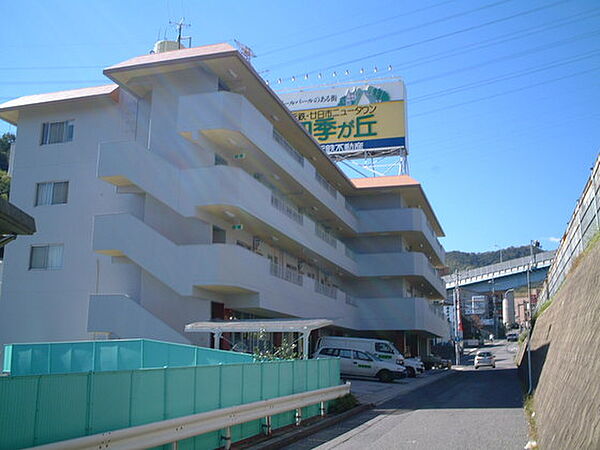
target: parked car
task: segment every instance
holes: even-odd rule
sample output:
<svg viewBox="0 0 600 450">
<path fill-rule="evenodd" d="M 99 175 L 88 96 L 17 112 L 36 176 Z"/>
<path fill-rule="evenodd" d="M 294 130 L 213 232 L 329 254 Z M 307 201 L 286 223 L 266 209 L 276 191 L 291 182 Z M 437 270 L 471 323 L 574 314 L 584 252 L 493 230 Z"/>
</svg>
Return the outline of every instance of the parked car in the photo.
<svg viewBox="0 0 600 450">
<path fill-rule="evenodd" d="M 475 369 L 484 366 L 490 366 L 495 369 L 495 356 L 491 352 L 487 351 L 478 351 L 475 357 L 474 364 Z"/>
<path fill-rule="evenodd" d="M 444 359 L 436 355 L 423 355 L 419 357 L 423 363 L 426 370 L 430 370 L 436 368 L 443 369 L 447 368 L 451 368 L 452 364 L 450 360 Z"/>
<path fill-rule="evenodd" d="M 404 365 L 405 359 L 401 352 L 397 350 L 393 343 L 386 340 L 365 338 L 330 336 L 325 336 L 320 338 L 317 344 L 317 349 L 324 347 L 329 346 L 365 351 L 374 354 L 384 360 L 388 360 L 399 365 Z"/>
<path fill-rule="evenodd" d="M 514 333 L 513 333 L 506 335 L 506 340 L 509 342 L 517 342 L 519 337 L 518 334 Z"/>
<path fill-rule="evenodd" d="M 425 367 L 423 363 L 420 358 L 416 357 L 410 358 L 404 358 L 404 364 L 407 370 L 407 376 L 413 378 L 420 374 L 424 373 Z"/>
<path fill-rule="evenodd" d="M 318 349 L 313 356 L 313 358 L 330 357 L 340 357 L 340 371 L 341 375 L 376 378 L 383 382 L 390 382 L 396 379 L 406 377 L 406 367 L 387 361 L 382 360 L 377 356 L 368 352 L 331 346 L 332 347 L 322 347 Z"/>
</svg>

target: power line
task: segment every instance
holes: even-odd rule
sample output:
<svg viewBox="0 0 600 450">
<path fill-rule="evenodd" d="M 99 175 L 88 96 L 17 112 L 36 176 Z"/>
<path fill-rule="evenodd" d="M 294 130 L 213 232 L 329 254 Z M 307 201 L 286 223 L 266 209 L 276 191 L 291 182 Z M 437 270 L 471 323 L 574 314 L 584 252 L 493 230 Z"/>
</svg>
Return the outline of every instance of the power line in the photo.
<svg viewBox="0 0 600 450">
<path fill-rule="evenodd" d="M 441 23 L 450 20 L 467 15 L 502 4 L 507 3 L 514 0 L 500 0 L 500 1 L 463 12 L 450 15 L 424 23 L 374 37 L 365 40 L 365 39 L 330 50 L 328 53 L 333 53 L 367 43 L 371 43 L 391 36 L 421 29 L 428 26 Z M 275 65 L 269 68 L 271 70 L 286 65 L 292 64 L 299 61 L 304 61 L 313 57 L 322 55 L 324 53 L 320 53 L 305 57 L 297 58 L 296 59 Z M 330 68 L 337 67 L 336 65 L 321 70 L 327 70 Z"/>
<path fill-rule="evenodd" d="M 446 89 L 434 92 L 417 97 L 410 100 L 412 104 L 422 101 L 432 100 L 437 98 L 479 87 L 524 76 L 569 64 L 593 57 L 600 54 L 600 50 L 593 50 L 570 58 L 557 60 L 543 65 L 533 67 L 486 79 L 477 81 Z"/>
<path fill-rule="evenodd" d="M 310 43 L 337 36 L 368 27 L 393 20 L 437 7 L 456 1 L 457 0 L 447 0 L 430 6 L 418 9 L 405 13 L 389 17 L 372 22 L 349 28 L 343 30 L 307 40 L 294 44 L 277 48 L 258 55 L 256 57 L 262 57 L 301 46 L 306 45 Z"/>
<path fill-rule="evenodd" d="M 531 14 L 566 2 L 569 0 L 561 0 L 556 2 L 507 16 L 451 32 L 446 33 L 430 38 L 393 48 L 350 60 L 307 72 L 306 75 L 313 74 L 332 69 L 345 65 L 351 64 L 376 57 L 435 41 L 468 32 L 488 26 L 496 24 L 516 18 Z M 303 58 L 299 60 L 304 60 L 307 58 Z M 302 75 L 296 75 L 299 77 Z"/>
<path fill-rule="evenodd" d="M 600 70 L 600 66 L 593 67 L 594 68 L 555 78 L 542 82 L 530 84 L 519 88 L 509 90 L 483 97 L 435 109 L 412 115 L 411 117 L 418 117 L 444 111 L 462 106 L 487 100 L 509 94 L 540 86 L 554 82 L 566 79 Z"/>
<path fill-rule="evenodd" d="M 388 79 L 397 78 L 397 74 L 412 68 L 451 57 L 468 53 L 472 51 L 478 50 L 525 37 L 574 23 L 577 23 L 598 16 L 600 8 L 593 8 L 588 10 L 563 18 L 545 23 L 535 27 L 508 33 L 475 43 L 444 51 L 407 61 L 402 61 L 402 65 L 398 67 L 393 62 L 394 69 L 388 73 Z M 364 75 L 364 69 L 361 69 L 360 75 L 344 78 L 345 82 L 371 81 L 382 80 L 379 73 L 375 75 Z M 318 87 L 323 87 L 327 85 L 319 85 Z M 318 86 L 311 86 L 306 88 L 316 87 Z"/>
</svg>

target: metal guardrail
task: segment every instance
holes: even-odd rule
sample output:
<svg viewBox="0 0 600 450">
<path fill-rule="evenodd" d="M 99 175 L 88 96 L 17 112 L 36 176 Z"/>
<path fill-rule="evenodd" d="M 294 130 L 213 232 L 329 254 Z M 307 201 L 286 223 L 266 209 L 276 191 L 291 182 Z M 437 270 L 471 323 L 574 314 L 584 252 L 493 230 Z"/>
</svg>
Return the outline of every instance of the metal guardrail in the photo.
<svg viewBox="0 0 600 450">
<path fill-rule="evenodd" d="M 273 136 L 274 140 L 280 144 L 287 152 L 290 156 L 294 159 L 302 166 L 304 166 L 304 158 L 280 133 L 273 129 Z"/>
<path fill-rule="evenodd" d="M 600 155 L 598 155 L 589 178 L 585 185 L 581 196 L 578 200 L 566 230 L 562 238 L 553 263 L 548 272 L 547 282 L 547 291 L 542 301 L 537 304 L 538 308 L 558 291 L 559 287 L 569 271 L 575 258 L 583 252 L 589 242 L 600 229 Z"/>
<path fill-rule="evenodd" d="M 337 198 L 337 190 L 323 177 L 317 172 L 315 170 L 315 178 L 318 182 L 329 194 L 335 198 Z"/>
<path fill-rule="evenodd" d="M 337 299 L 337 288 L 333 286 L 320 283 L 318 280 L 315 280 L 315 292 L 319 293 L 334 299 Z"/>
<path fill-rule="evenodd" d="M 335 248 L 337 248 L 337 240 L 334 235 L 333 235 L 321 225 L 319 223 L 315 222 L 315 233 L 317 237 L 318 237 L 330 245 Z"/>
<path fill-rule="evenodd" d="M 290 282 L 298 285 L 303 287 L 303 276 L 296 272 L 280 265 L 271 262 L 270 267 L 270 271 L 271 275 L 272 275 Z"/>
<path fill-rule="evenodd" d="M 303 214 L 299 212 L 297 208 L 284 198 L 279 196 L 272 193 L 271 196 L 271 205 L 276 209 L 284 214 L 296 222 L 301 225 L 303 224 Z"/>
<path fill-rule="evenodd" d="M 225 430 L 222 440 L 225 448 L 229 449 L 231 445 L 231 427 L 237 425 L 265 418 L 265 434 L 270 434 L 271 417 L 278 414 L 296 410 L 296 425 L 300 425 L 301 419 L 301 408 L 317 404 L 321 404 L 321 415 L 325 415 L 325 406 L 324 402 L 344 396 L 350 392 L 350 383 L 341 385 L 235 406 L 192 415 L 88 436 L 39 446 L 32 448 L 47 450 L 119 449 L 130 449 L 149 448 L 172 443 L 203 434 L 220 430 Z"/>
<path fill-rule="evenodd" d="M 352 306 L 357 306 L 357 301 L 355 297 L 351 295 L 346 293 L 345 300 L 346 303 Z"/>
</svg>

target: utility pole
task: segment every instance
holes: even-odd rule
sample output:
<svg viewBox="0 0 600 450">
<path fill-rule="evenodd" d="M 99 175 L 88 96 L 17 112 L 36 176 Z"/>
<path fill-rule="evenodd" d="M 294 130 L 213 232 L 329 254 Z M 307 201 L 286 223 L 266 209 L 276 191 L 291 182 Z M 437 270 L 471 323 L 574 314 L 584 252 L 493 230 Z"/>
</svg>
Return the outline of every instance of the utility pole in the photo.
<svg viewBox="0 0 600 450">
<path fill-rule="evenodd" d="M 459 341 L 459 317 L 460 313 L 459 288 L 459 274 L 457 270 L 455 273 L 455 286 L 453 294 L 453 306 L 454 316 L 453 331 L 454 337 L 455 359 L 455 364 L 460 366 Z"/>
<path fill-rule="evenodd" d="M 527 314 L 528 334 L 527 346 L 528 368 L 528 379 L 529 383 L 528 394 L 531 394 L 533 387 L 532 378 L 531 355 L 532 324 L 531 292 L 530 277 L 530 273 L 533 269 L 535 258 L 533 248 L 540 248 L 540 243 L 536 240 L 530 240 L 530 262 L 528 266 L 527 275 L 527 290 L 528 294 L 526 314 Z"/>
</svg>

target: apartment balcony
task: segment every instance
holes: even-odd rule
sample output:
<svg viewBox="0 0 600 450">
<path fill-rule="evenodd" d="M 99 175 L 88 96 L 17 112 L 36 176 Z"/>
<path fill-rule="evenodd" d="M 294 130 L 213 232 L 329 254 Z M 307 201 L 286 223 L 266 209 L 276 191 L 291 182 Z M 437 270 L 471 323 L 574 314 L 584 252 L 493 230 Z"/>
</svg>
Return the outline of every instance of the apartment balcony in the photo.
<svg viewBox="0 0 600 450">
<path fill-rule="evenodd" d="M 358 266 L 358 276 L 363 277 L 379 277 L 383 278 L 402 277 L 416 281 L 417 285 L 421 285 L 424 292 L 431 291 L 431 298 L 445 298 L 446 292 L 444 283 L 423 253 L 415 252 L 398 252 L 394 253 L 377 253 L 369 254 L 365 253 L 356 255 Z"/>
<path fill-rule="evenodd" d="M 312 283 L 305 283 L 305 278 L 296 272 L 280 266 L 272 265 L 268 259 L 237 245 L 217 244 L 177 245 L 140 220 L 129 214 L 96 215 L 94 222 L 93 249 L 99 253 L 115 256 L 125 256 L 180 295 L 194 296 L 196 287 L 223 295 L 228 307 L 276 316 L 316 317 L 331 318 L 342 326 L 348 325 L 347 319 L 355 308 L 346 303 L 342 295 L 331 296 L 315 291 Z"/>
<path fill-rule="evenodd" d="M 299 246 L 304 247 L 334 264 L 352 273 L 357 270 L 350 251 L 330 234 L 324 234 L 323 229 L 305 215 L 285 197 L 270 189 L 240 168 L 228 166 L 212 166 L 194 169 L 179 170 L 160 157 L 132 142 L 102 143 L 99 154 L 98 177 L 123 189 L 134 186 L 151 195 L 185 217 L 195 217 L 199 208 L 230 222 L 234 219 L 241 222 L 256 235 L 268 241 L 276 234 L 282 237 L 278 245 L 291 251 Z"/>
<path fill-rule="evenodd" d="M 401 233 L 415 250 L 418 249 L 427 253 L 432 257 L 432 262 L 437 266 L 443 266 L 445 259 L 445 252 L 442 246 L 439 242 L 425 214 L 421 209 L 415 208 L 403 208 L 401 209 L 359 210 L 355 212 L 359 220 L 359 233 L 364 234 Z"/>
<path fill-rule="evenodd" d="M 361 298 L 357 300 L 359 321 L 356 325 L 359 330 L 393 330 L 422 331 L 436 337 L 448 338 L 449 334 L 449 324 L 441 309 L 432 304 L 430 300 L 422 298 Z"/>
<path fill-rule="evenodd" d="M 193 142 L 201 143 L 206 139 L 217 145 L 223 152 L 231 157 L 242 155 L 244 160 L 239 163 L 255 164 L 266 169 L 271 173 L 279 173 L 280 182 L 286 185 L 289 191 L 301 192 L 313 203 L 318 203 L 322 210 L 326 209 L 332 220 L 336 220 L 353 230 L 357 230 L 357 219 L 350 209 L 345 208 L 345 198 L 329 182 L 319 175 L 314 166 L 293 147 L 275 130 L 270 122 L 242 95 L 223 91 L 179 97 L 179 102 L 177 132 Z M 326 214 L 325 210 L 319 213 Z"/>
</svg>

